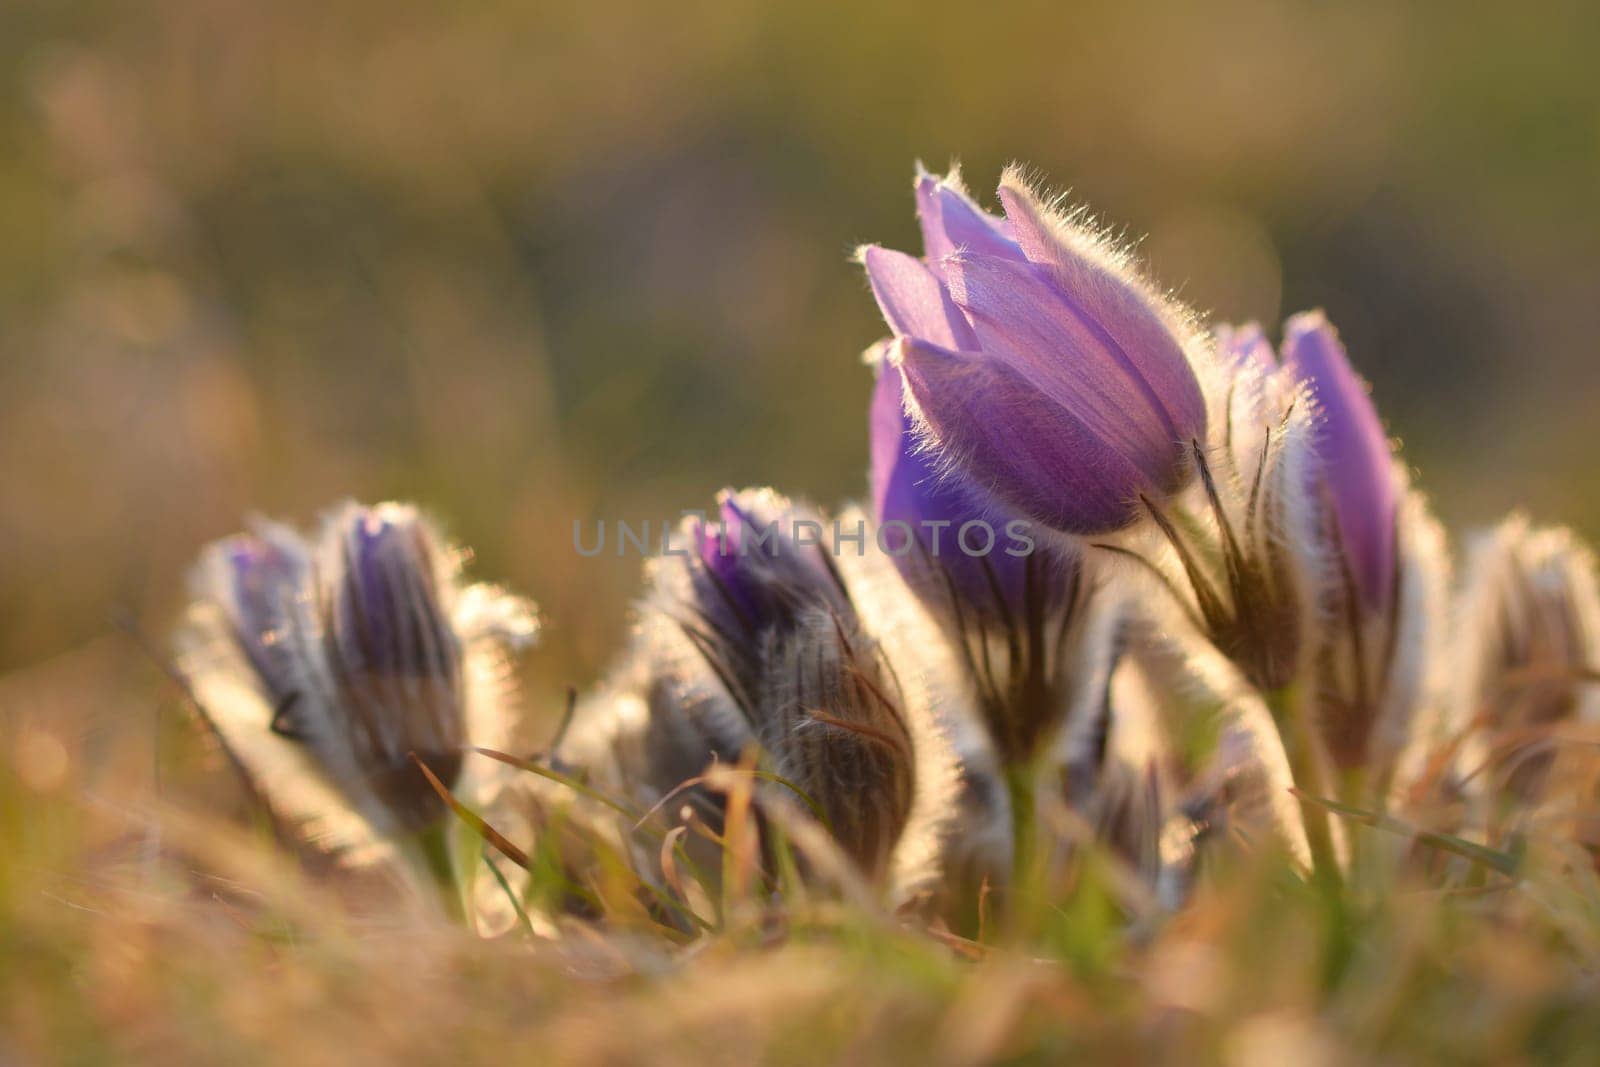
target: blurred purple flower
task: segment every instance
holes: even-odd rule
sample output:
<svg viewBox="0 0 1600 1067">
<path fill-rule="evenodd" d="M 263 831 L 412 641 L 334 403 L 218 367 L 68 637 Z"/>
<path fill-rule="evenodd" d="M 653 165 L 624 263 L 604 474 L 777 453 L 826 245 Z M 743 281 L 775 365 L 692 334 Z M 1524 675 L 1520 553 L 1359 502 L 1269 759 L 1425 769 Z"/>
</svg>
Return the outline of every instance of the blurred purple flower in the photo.
<svg viewBox="0 0 1600 1067">
<path fill-rule="evenodd" d="M 460 584 L 459 554 L 413 506 L 389 502 L 367 507 L 348 501 L 329 512 L 314 542 L 284 525 L 257 519 L 250 530 L 207 547 L 192 579 L 194 598 L 182 639 L 181 669 L 195 690 L 197 705 L 227 749 L 279 814 L 331 848 L 369 859 L 378 840 L 421 828 L 446 810 L 412 761 L 413 753 L 450 789 L 463 786 L 463 746 L 505 747 L 516 697 L 505 654 L 531 644 L 538 627 L 532 605 L 493 586 Z M 473 789 L 491 780 L 480 775 Z"/>
<path fill-rule="evenodd" d="M 1379 611 L 1389 602 L 1395 574 L 1398 489 L 1392 466 L 1390 446 L 1366 385 L 1351 367 L 1336 331 L 1319 310 L 1294 316 L 1286 323 L 1282 359 L 1296 379 L 1309 385 L 1321 416 L 1313 443 L 1344 555 L 1365 608 Z"/>
<path fill-rule="evenodd" d="M 368 508 L 351 503 L 330 518 L 324 537 L 326 573 L 339 576 L 329 586 L 329 659 L 349 714 L 360 727 L 352 732 L 374 788 L 392 808 L 415 820 L 437 813 L 437 800 L 410 762 L 413 752 L 449 785 L 459 775 L 466 730 L 463 711 L 462 642 L 451 619 L 452 577 L 443 547 L 430 524 L 410 505 L 387 503 Z"/>
<path fill-rule="evenodd" d="M 304 596 L 309 565 L 301 540 L 291 532 L 263 523 L 257 533 L 236 535 L 217 543 L 214 587 L 236 641 L 276 701 L 286 701 L 295 690 L 293 653 L 290 643 L 298 600 Z"/>
<path fill-rule="evenodd" d="M 1165 496 L 1187 480 L 1189 442 L 1205 437 L 1205 404 L 1171 312 L 1102 238 L 1047 209 L 1013 172 L 1006 173 L 999 188 L 1006 219 L 992 218 L 971 202 L 954 179 L 919 178 L 917 197 L 926 253 L 924 260 L 874 246 L 863 250 L 862 259 L 878 303 L 896 338 L 888 358 L 903 371 L 910 404 L 931 440 L 1003 505 L 1055 529 L 1078 534 L 1102 533 L 1128 526 L 1140 517 L 1140 495 Z"/>
<path fill-rule="evenodd" d="M 328 537 L 340 546 L 344 565 L 342 580 L 332 592 L 332 639 L 338 662 L 347 674 L 413 686 L 434 686 L 451 699 L 459 681 L 460 644 L 441 599 L 441 548 L 431 528 L 412 506 L 386 503 L 369 508 L 351 504 L 332 521 Z"/>
</svg>

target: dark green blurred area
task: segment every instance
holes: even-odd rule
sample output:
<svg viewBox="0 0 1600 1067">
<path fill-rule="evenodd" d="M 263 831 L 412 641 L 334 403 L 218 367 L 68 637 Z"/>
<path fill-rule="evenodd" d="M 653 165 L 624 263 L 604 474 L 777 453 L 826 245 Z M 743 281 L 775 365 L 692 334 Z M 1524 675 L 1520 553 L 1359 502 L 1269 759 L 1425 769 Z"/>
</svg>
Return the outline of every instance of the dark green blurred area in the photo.
<svg viewBox="0 0 1600 1067">
<path fill-rule="evenodd" d="M 1017 158 L 1136 237 L 1160 279 L 1206 310 L 1274 322 L 1304 306 L 1326 306 L 1445 516 L 1460 530 L 1517 506 L 1600 533 L 1594 462 L 1600 325 L 1600 18 L 1595 7 L 1348 4 L 979 5 L 347 3 L 192 0 L 87 4 L 7 0 L 0 15 L 0 666 L 25 680 L 0 700 L 38 702 L 53 668 L 104 644 L 119 610 L 163 641 L 196 549 L 257 510 L 306 522 L 342 495 L 419 499 L 478 551 L 475 572 L 536 596 L 551 624 L 533 670 L 536 701 L 598 672 L 623 632 L 639 560 L 576 557 L 573 520 L 669 518 L 724 484 L 766 483 L 828 503 L 863 491 L 868 376 L 857 356 L 883 329 L 849 251 L 862 240 L 917 247 L 909 184 L 916 158 L 938 169 L 957 157 L 986 199 L 1004 162 Z"/>
</svg>

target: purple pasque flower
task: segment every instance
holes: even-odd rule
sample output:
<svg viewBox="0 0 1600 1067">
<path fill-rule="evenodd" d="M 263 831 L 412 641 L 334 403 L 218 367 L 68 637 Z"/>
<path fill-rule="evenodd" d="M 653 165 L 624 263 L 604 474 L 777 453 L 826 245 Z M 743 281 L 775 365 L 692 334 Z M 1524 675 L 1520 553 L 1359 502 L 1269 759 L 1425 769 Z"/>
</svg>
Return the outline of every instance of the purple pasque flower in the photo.
<svg viewBox="0 0 1600 1067">
<path fill-rule="evenodd" d="M 463 767 L 465 745 L 506 748 L 517 695 L 507 656 L 533 643 L 538 628 L 534 606 L 494 585 L 460 583 L 459 554 L 413 506 L 392 503 L 366 507 L 346 502 L 327 514 L 320 535 L 309 539 L 288 526 L 257 519 L 249 532 L 217 541 L 203 552 L 194 574 L 178 662 L 204 719 L 237 767 L 278 818 L 349 862 L 366 862 L 383 856 L 412 862 L 431 879 L 440 873 L 411 838 L 446 810 L 411 758 L 413 753 L 449 788 L 479 807 L 496 802 L 501 782 L 495 770 Z"/>
<path fill-rule="evenodd" d="M 1320 417 L 1312 443 L 1340 548 L 1364 610 L 1381 612 L 1391 600 L 1396 571 L 1397 520 L 1400 490 L 1393 471 L 1391 448 L 1365 382 L 1352 368 L 1337 333 L 1320 310 L 1293 315 L 1286 324 L 1282 350 L 1284 367 L 1308 387 Z"/>
<path fill-rule="evenodd" d="M 1320 311 L 1290 317 L 1276 363 L 1257 326 L 1218 329 L 1218 360 L 1227 373 L 1230 408 L 1222 452 L 1233 466 L 1221 490 L 1244 552 L 1229 565 L 1232 608 L 1228 626 L 1218 626 L 1202 601 L 1213 642 L 1243 667 L 1252 681 L 1269 693 L 1299 676 L 1316 695 L 1321 738 L 1334 765 L 1361 769 L 1376 783 L 1397 769 L 1397 755 L 1409 744 L 1415 713 L 1434 668 L 1438 612 L 1443 600 L 1449 559 L 1441 532 L 1396 462 L 1365 384 L 1352 368 L 1335 331 Z"/>
<path fill-rule="evenodd" d="M 195 574 L 182 666 L 215 733 L 273 806 L 296 822 L 316 826 L 341 848 L 360 848 L 353 826 L 362 821 L 380 836 L 417 827 L 444 810 L 411 759 L 414 753 L 448 786 L 459 784 L 465 744 L 502 745 L 511 695 L 504 654 L 531 642 L 537 626 L 531 604 L 490 585 L 459 586 L 458 555 L 413 506 L 390 503 L 367 507 L 347 502 L 328 514 L 320 538 L 310 541 L 288 526 L 257 520 L 251 532 L 223 539 L 206 549 Z M 331 811 L 330 785 L 359 816 Z"/>
<path fill-rule="evenodd" d="M 828 548 L 822 517 L 771 490 L 719 493 L 717 526 L 692 518 L 684 526 L 688 548 L 681 561 L 664 557 L 653 562 L 657 612 L 647 612 L 643 625 L 652 729 L 672 741 L 641 761 L 637 774 L 660 785 L 689 767 L 697 772 L 714 759 L 735 759 L 753 745 L 770 767 L 814 802 L 839 845 L 871 875 L 881 874 L 909 816 L 915 778 L 910 729 L 899 684 L 876 640 L 866 631 Z M 663 629 L 686 640 L 694 656 L 677 654 L 678 637 L 662 640 Z"/>
<path fill-rule="evenodd" d="M 931 611 L 957 650 L 973 682 L 977 709 L 1000 756 L 1008 762 L 1021 763 L 1033 758 L 1064 717 L 1085 637 L 1083 624 L 1094 586 L 1077 551 L 1047 541 L 1033 525 L 985 499 L 958 471 L 942 471 L 916 435 L 905 410 L 901 374 L 895 366 L 881 362 L 871 410 L 871 485 L 879 548 L 890 556 L 908 587 Z"/>
<path fill-rule="evenodd" d="M 434 814 L 437 801 L 427 783 L 410 762 L 413 753 L 448 785 L 460 774 L 466 732 L 463 699 L 463 643 L 452 624 L 454 588 L 451 560 L 432 526 L 409 504 L 385 503 L 370 507 L 349 503 L 333 514 L 324 532 L 322 548 L 327 587 L 328 660 L 349 718 L 351 744 L 373 787 L 390 806 L 407 815 Z"/>
<path fill-rule="evenodd" d="M 341 665 L 350 672 L 401 685 L 416 685 L 427 679 L 453 690 L 459 673 L 460 641 L 451 629 L 444 597 L 452 595 L 445 550 L 433 528 L 408 504 L 386 503 L 368 507 L 351 503 L 334 515 L 325 534 L 325 550 L 333 559 L 340 579 L 331 592 L 332 640 Z"/>
<path fill-rule="evenodd" d="M 1216 510 L 1226 552 L 1236 542 L 1243 550 L 1227 567 L 1237 625 L 1219 647 L 1247 665 L 1251 679 L 1269 691 L 1288 681 L 1285 671 L 1298 663 L 1300 642 L 1319 628 L 1317 606 L 1339 603 L 1338 616 L 1362 624 L 1387 625 L 1395 592 L 1399 503 L 1405 488 L 1392 463 L 1390 447 L 1365 385 L 1352 368 L 1334 330 L 1320 311 L 1293 315 L 1285 324 L 1280 363 L 1259 324 L 1218 327 L 1214 336 L 1220 368 L 1227 377 L 1227 418 L 1216 453 L 1229 465 L 1228 476 L 1217 483 L 1223 504 Z M 1348 625 L 1341 624 L 1323 640 L 1348 638 Z"/>
<path fill-rule="evenodd" d="M 1180 489 L 1190 475 L 1190 443 L 1205 436 L 1206 411 L 1200 385 L 1186 355 L 1188 328 L 1184 321 L 1103 237 L 1044 206 L 1013 170 L 1006 173 L 999 188 L 1006 219 L 993 219 L 971 202 L 955 178 L 919 177 L 917 197 L 926 255 L 921 259 L 873 246 L 860 253 L 875 296 L 895 336 L 888 358 L 904 375 L 908 405 L 921 429 L 967 477 L 1007 508 L 1057 530 L 1075 534 L 1099 534 L 1129 526 L 1141 516 L 1141 497 L 1160 498 Z"/>
</svg>

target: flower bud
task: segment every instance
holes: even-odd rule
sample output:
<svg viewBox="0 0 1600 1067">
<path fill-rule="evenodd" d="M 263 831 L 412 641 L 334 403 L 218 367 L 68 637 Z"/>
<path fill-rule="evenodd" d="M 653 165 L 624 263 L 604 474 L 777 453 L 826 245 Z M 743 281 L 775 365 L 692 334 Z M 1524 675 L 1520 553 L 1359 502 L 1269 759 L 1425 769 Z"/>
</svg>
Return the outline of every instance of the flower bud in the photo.
<svg viewBox="0 0 1600 1067">
<path fill-rule="evenodd" d="M 955 179 L 919 179 L 918 200 L 924 230 L 925 260 L 871 246 L 860 253 L 875 295 L 895 338 L 887 357 L 904 375 L 909 408 L 920 431 L 1000 505 L 1062 532 L 1093 535 L 1127 527 L 1142 517 L 1141 497 L 1163 497 L 1182 487 L 1192 471 L 1186 442 L 1205 435 L 1206 405 L 1185 349 L 1192 341 L 1185 317 L 1164 301 L 1103 236 L 1045 207 L 1013 170 L 1000 183 L 1006 220 L 992 219 L 970 202 Z"/>
<path fill-rule="evenodd" d="M 368 509 L 351 504 L 332 516 L 325 529 L 319 557 L 326 580 L 329 662 L 339 692 L 348 751 L 381 801 L 407 826 L 427 822 L 442 812 L 437 795 L 410 759 L 413 752 L 447 786 L 460 773 L 465 732 L 462 681 L 462 642 L 450 624 L 455 595 L 450 564 L 433 528 L 408 505 L 384 504 Z"/>
<path fill-rule="evenodd" d="M 1460 666 L 1452 699 L 1453 718 L 1487 751 L 1474 755 L 1494 761 L 1513 793 L 1526 798 L 1536 793 L 1551 753 L 1548 731 L 1559 723 L 1600 723 L 1600 686 L 1595 683 L 1600 662 L 1600 602 L 1593 555 L 1568 529 L 1532 527 L 1524 516 L 1511 516 L 1478 544 L 1470 557 L 1461 604 L 1456 647 Z"/>
<path fill-rule="evenodd" d="M 1345 771 L 1363 768 L 1376 789 L 1384 790 L 1414 739 L 1417 720 L 1435 687 L 1438 625 L 1449 561 L 1442 534 L 1392 452 L 1372 403 L 1326 319 L 1318 312 L 1295 315 L 1285 327 L 1282 364 L 1276 362 L 1259 326 L 1222 327 L 1215 338 L 1219 406 L 1207 446 L 1195 451 L 1205 493 L 1204 521 L 1179 524 L 1154 507 L 1152 514 L 1166 540 L 1159 570 L 1198 628 L 1285 716 L 1299 717 L 1287 707 L 1300 698 L 1314 705 L 1318 737 L 1300 757 L 1304 765 L 1333 763 Z"/>
<path fill-rule="evenodd" d="M 1030 522 L 985 499 L 959 470 L 938 470 L 904 413 L 901 371 L 887 363 L 880 367 L 871 413 L 872 489 L 880 541 L 907 585 L 938 620 L 973 685 L 972 703 L 1004 763 L 1026 763 L 1062 721 L 1078 678 L 1074 670 L 1091 629 L 1082 624 L 1095 584 L 1077 550 L 1047 537 Z"/>
<path fill-rule="evenodd" d="M 1309 470 L 1314 524 L 1305 540 L 1320 561 L 1314 602 L 1321 610 L 1310 646 L 1316 658 L 1318 715 L 1332 760 L 1343 770 L 1361 769 L 1372 788 L 1382 794 L 1415 748 L 1418 726 L 1437 695 L 1449 562 L 1447 543 L 1423 496 L 1410 487 L 1408 473 L 1394 454 L 1366 385 L 1351 366 L 1337 334 L 1320 311 L 1296 314 L 1284 325 L 1283 370 L 1299 383 L 1315 415 Z"/>
<path fill-rule="evenodd" d="M 716 761 L 732 763 L 753 746 L 771 772 L 800 789 L 822 814 L 838 844 L 870 875 L 882 876 L 909 820 L 917 785 L 915 756 L 903 692 L 878 643 L 864 628 L 843 578 L 821 539 L 826 528 L 817 514 L 765 489 L 719 494 L 720 530 L 692 518 L 680 530 L 688 554 L 665 555 L 650 562 L 651 593 L 629 658 L 609 700 L 588 705 L 574 732 L 580 746 L 642 800 L 666 795 Z M 701 790 L 688 797 L 712 826 L 720 824 L 720 803 Z"/>
<path fill-rule="evenodd" d="M 292 730 L 287 712 L 302 686 L 295 673 L 306 650 L 297 648 L 294 641 L 304 633 L 306 612 L 313 608 L 312 565 L 303 542 L 293 531 L 263 521 L 255 533 L 231 536 L 207 548 L 196 575 L 196 585 L 206 588 L 224 615 L 231 634 L 271 697 L 274 705 L 286 709 L 274 726 L 282 731 Z"/>
<path fill-rule="evenodd" d="M 1340 556 L 1348 567 L 1365 611 L 1383 612 L 1393 595 L 1399 491 L 1392 470 L 1391 448 L 1365 383 L 1354 373 L 1336 332 L 1320 311 L 1294 315 L 1285 326 L 1284 364 L 1298 380 L 1307 384 L 1320 417 L 1313 441 L 1321 478 L 1332 512 Z"/>
</svg>

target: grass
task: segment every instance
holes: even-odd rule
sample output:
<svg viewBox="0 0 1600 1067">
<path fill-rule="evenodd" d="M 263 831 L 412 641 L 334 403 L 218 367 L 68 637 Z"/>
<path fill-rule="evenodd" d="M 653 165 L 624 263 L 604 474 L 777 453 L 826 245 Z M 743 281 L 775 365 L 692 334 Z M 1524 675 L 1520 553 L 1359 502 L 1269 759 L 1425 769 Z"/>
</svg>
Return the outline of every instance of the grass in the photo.
<svg viewBox="0 0 1600 1067">
<path fill-rule="evenodd" d="M 1073 1057 L 1232 1063 L 1593 1061 L 1595 963 L 1600 957 L 1600 881 L 1580 834 L 1588 808 L 1525 826 L 1520 854 L 1457 849 L 1399 822 L 1335 807 L 1355 843 L 1356 864 L 1342 885 L 1303 877 L 1285 857 L 1261 849 L 1224 849 L 1209 856 L 1192 901 L 1173 915 L 1142 901 L 1115 857 L 1091 850 L 1025 899 L 1024 912 L 970 940 L 884 910 L 845 876 L 821 892 L 779 875 L 777 892 L 758 873 L 746 824 L 730 819 L 721 895 L 700 894 L 699 922 L 663 924 L 618 857 L 553 823 L 528 857 L 530 926 L 494 940 L 478 939 L 380 873 L 335 873 L 315 856 L 284 848 L 263 825 L 205 813 L 191 803 L 109 804 L 11 760 L 0 778 L 0 1020 L 0 1054 L 27 1062 L 483 1060 L 684 1063 L 817 1062 L 1028 1062 Z M 811 867 L 813 885 L 832 879 L 796 817 L 794 854 Z M 732 795 L 781 786 L 727 769 L 716 784 Z M 535 923 L 539 909 L 576 901 L 590 916 Z M 13 732 L 11 752 L 39 745 Z"/>
</svg>

